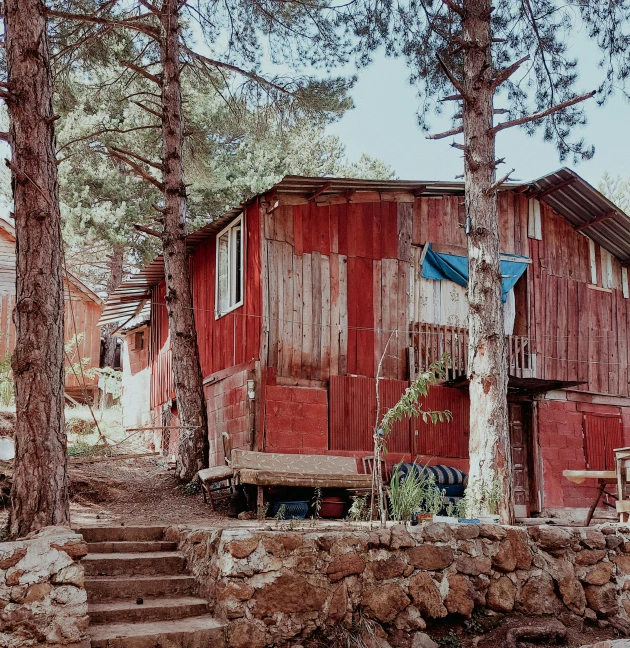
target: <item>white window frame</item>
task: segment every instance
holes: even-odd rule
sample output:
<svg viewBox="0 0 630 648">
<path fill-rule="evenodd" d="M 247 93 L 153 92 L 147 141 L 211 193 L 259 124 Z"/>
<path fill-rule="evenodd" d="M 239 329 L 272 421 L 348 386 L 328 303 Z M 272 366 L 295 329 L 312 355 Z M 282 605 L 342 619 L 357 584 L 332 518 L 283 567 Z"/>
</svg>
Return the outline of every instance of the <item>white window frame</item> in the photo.
<svg viewBox="0 0 630 648">
<path fill-rule="evenodd" d="M 241 214 L 216 235 L 215 288 L 215 319 L 218 319 L 240 307 L 244 304 L 245 289 L 244 274 L 244 263 L 245 231 L 243 215 Z M 228 232 L 228 285 L 227 289 L 230 301 L 232 298 L 235 284 L 235 280 L 240 281 L 241 289 L 241 300 L 232 304 L 224 311 L 219 311 L 219 257 L 220 251 L 219 240 Z M 236 279 L 236 267 L 233 261 L 233 231 L 240 224 L 241 232 L 240 261 L 240 276 Z"/>
</svg>

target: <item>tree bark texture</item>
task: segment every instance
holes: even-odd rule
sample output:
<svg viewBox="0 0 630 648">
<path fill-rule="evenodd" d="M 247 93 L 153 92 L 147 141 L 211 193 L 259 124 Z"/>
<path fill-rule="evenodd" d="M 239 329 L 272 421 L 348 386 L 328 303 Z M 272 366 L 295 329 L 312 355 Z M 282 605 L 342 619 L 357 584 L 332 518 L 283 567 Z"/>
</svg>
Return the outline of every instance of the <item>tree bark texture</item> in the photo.
<svg viewBox="0 0 630 648">
<path fill-rule="evenodd" d="M 186 190 L 184 179 L 182 152 L 184 144 L 182 104 L 180 75 L 181 71 L 179 33 L 179 0 L 163 0 L 160 19 L 162 30 L 161 42 L 163 133 L 164 228 L 162 237 L 166 284 L 166 302 L 172 346 L 172 362 L 178 411 L 182 427 L 191 426 L 191 429 L 181 429 L 177 471 L 180 480 L 190 481 L 197 471 L 208 466 L 208 429 L 190 281 L 189 261 L 186 243 Z"/>
<path fill-rule="evenodd" d="M 112 255 L 109 265 L 110 273 L 107 288 L 109 294 L 119 287 L 122 282 L 123 275 L 124 247 L 123 245 L 118 244 L 113 246 Z M 104 340 L 103 367 L 114 367 L 117 344 L 118 337 L 111 334 L 117 327 L 117 323 L 106 325 L 101 328 L 101 334 Z"/>
<path fill-rule="evenodd" d="M 115 368 L 118 337 L 113 334 L 119 324 L 113 323 L 101 326 L 101 337 L 103 341 L 103 348 L 102 367 Z M 123 273 L 124 251 L 124 246 L 116 243 L 113 247 L 112 254 L 109 265 L 110 273 L 107 285 L 108 294 L 110 294 L 122 283 Z M 102 410 L 113 405 L 113 396 L 105 390 L 99 390 L 99 408 Z"/>
<path fill-rule="evenodd" d="M 59 206 L 52 88 L 44 2 L 40 0 L 5 0 L 4 12 L 9 93 L 7 103 L 10 122 L 9 141 L 12 152 L 11 165 L 15 212 L 17 270 L 16 301 L 13 317 L 16 328 L 16 343 L 12 361 L 17 419 L 15 432 L 16 455 L 11 498 L 10 534 L 16 538 L 49 525 L 69 525 L 69 506 L 67 482 L 67 442 L 64 423 L 64 304 L 62 272 L 62 243 Z"/>
<path fill-rule="evenodd" d="M 463 112 L 465 163 L 466 209 L 468 232 L 469 280 L 468 285 L 469 315 L 470 442 L 469 449 L 470 462 L 469 491 L 473 502 L 483 501 L 483 495 L 498 485 L 503 495 L 498 509 L 503 523 L 510 523 L 513 517 L 511 459 L 507 404 L 507 369 L 501 288 L 500 253 L 497 192 L 492 188 L 495 178 L 495 136 L 492 132 L 493 118 L 491 4 L 491 0 L 463 0 L 463 40 L 469 42 L 464 51 L 464 67 L 462 86 L 464 91 Z"/>
</svg>

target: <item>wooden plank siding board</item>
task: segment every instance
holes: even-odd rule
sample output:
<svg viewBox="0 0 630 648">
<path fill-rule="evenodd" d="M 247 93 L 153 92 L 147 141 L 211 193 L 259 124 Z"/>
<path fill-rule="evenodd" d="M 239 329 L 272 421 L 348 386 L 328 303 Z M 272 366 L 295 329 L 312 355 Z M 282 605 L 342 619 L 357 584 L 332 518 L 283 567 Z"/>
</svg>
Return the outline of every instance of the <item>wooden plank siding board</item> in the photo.
<svg viewBox="0 0 630 648">
<path fill-rule="evenodd" d="M 331 344 L 331 286 L 330 259 L 329 255 L 322 255 L 320 260 L 321 266 L 320 272 L 321 282 L 321 317 L 320 321 L 321 333 L 320 356 L 321 376 L 326 379 L 330 376 Z"/>
<path fill-rule="evenodd" d="M 304 254 L 302 258 L 303 267 L 302 278 L 302 347 L 301 351 L 302 365 L 302 377 L 309 379 L 313 377 L 312 373 L 313 351 L 313 301 L 312 292 L 313 288 L 312 277 L 312 263 L 313 259 L 311 254 Z"/>
<path fill-rule="evenodd" d="M 329 262 L 330 276 L 330 375 L 339 375 L 340 343 L 340 313 L 341 309 L 346 307 L 346 303 L 341 303 L 340 284 L 340 263 L 338 254 L 335 252 L 331 254 Z"/>
</svg>

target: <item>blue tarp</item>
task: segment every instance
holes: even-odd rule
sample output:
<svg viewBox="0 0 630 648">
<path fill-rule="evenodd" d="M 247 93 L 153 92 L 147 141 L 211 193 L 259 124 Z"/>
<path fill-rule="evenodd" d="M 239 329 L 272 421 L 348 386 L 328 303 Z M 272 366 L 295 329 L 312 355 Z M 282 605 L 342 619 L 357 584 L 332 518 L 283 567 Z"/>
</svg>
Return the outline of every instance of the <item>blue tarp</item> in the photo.
<svg viewBox="0 0 630 648">
<path fill-rule="evenodd" d="M 422 277 L 434 280 L 449 280 L 466 287 L 468 283 L 468 258 L 449 254 L 437 253 L 432 249 L 431 243 L 427 243 L 428 247 L 425 255 L 422 270 Z M 502 301 L 506 301 L 507 293 L 511 290 L 527 268 L 527 264 L 521 261 L 512 261 L 508 259 L 501 259 L 500 264 L 502 279 Z M 509 255 L 515 259 L 526 259 L 528 258 L 515 255 Z"/>
</svg>

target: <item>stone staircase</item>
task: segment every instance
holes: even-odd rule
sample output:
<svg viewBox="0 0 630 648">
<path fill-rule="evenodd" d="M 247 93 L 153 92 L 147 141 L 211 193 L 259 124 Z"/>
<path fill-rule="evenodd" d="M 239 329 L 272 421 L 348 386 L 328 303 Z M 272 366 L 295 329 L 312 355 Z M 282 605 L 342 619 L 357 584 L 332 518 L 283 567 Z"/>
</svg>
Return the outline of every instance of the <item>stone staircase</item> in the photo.
<svg viewBox="0 0 630 648">
<path fill-rule="evenodd" d="M 185 558 L 177 549 L 176 543 L 164 541 L 164 527 L 83 527 L 75 530 L 81 533 L 88 544 L 89 552 L 82 560 L 85 571 L 92 648 L 203 648 L 225 648 L 225 626 L 209 614 L 207 601 L 196 596 L 196 581 L 187 571 Z"/>
</svg>

